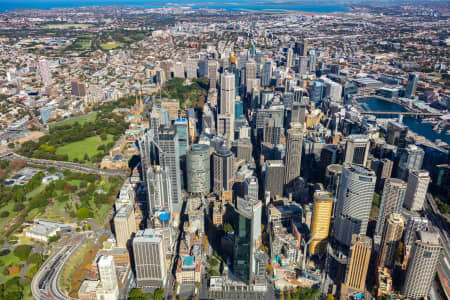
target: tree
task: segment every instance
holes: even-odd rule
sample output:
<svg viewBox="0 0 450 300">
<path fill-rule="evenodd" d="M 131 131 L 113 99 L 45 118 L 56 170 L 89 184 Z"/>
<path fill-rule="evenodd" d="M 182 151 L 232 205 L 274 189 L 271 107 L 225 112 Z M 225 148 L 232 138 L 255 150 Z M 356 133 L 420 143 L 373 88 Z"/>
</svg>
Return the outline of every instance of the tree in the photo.
<svg viewBox="0 0 450 300">
<path fill-rule="evenodd" d="M 9 166 L 12 171 L 14 172 L 19 170 L 26 166 L 26 162 L 24 160 L 20 159 L 15 159 L 11 161 Z"/>
<path fill-rule="evenodd" d="M 154 299 L 157 300 L 163 300 L 164 290 L 163 288 L 159 288 L 155 291 L 154 295 Z"/>
<path fill-rule="evenodd" d="M 232 233 L 234 231 L 232 225 L 228 223 L 224 224 L 224 232 L 228 234 Z"/>
<path fill-rule="evenodd" d="M 32 247 L 29 245 L 20 245 L 16 247 L 13 252 L 15 256 L 22 260 L 26 260 L 29 255 L 31 251 Z"/>
<path fill-rule="evenodd" d="M 78 209 L 76 214 L 78 219 L 80 219 L 80 220 L 89 218 L 93 217 L 93 213 L 86 207 L 82 207 Z"/>
<path fill-rule="evenodd" d="M 16 203 L 13 208 L 13 211 L 16 212 L 23 210 L 25 207 L 25 205 L 21 203 Z"/>
</svg>

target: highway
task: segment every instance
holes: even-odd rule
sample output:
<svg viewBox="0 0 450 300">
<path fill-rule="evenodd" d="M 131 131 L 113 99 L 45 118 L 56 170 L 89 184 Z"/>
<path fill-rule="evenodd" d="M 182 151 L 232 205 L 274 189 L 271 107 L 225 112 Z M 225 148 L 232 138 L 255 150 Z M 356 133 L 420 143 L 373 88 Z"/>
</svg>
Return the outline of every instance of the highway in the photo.
<svg viewBox="0 0 450 300">
<path fill-rule="evenodd" d="M 44 262 L 34 277 L 31 283 L 31 290 L 34 298 L 40 300 L 76 300 L 76 299 L 68 296 L 62 291 L 59 285 L 59 279 L 65 264 L 70 257 L 84 242 L 86 234 L 77 234 L 70 238 L 63 246 Z"/>
<path fill-rule="evenodd" d="M 0 157 L 12 156 L 15 158 L 23 160 L 29 163 L 41 165 L 48 167 L 54 167 L 60 169 L 66 169 L 71 171 L 75 171 L 83 173 L 96 174 L 104 176 L 126 176 L 128 175 L 126 171 L 118 170 L 114 170 L 102 169 L 88 166 L 81 164 L 70 162 L 49 160 L 32 158 L 26 157 L 18 154 L 11 150 L 1 153 L 0 152 Z"/>
<path fill-rule="evenodd" d="M 440 280 L 447 298 L 450 298 L 450 289 L 449 285 L 450 273 L 450 245 L 448 229 L 446 224 L 438 209 L 437 205 L 431 195 L 427 194 L 425 207 L 427 212 L 427 216 L 433 225 L 434 227 L 430 230 L 436 231 L 440 236 L 441 242 L 443 249 L 438 265 L 438 276 Z M 427 208 L 431 208 L 431 210 L 427 210 Z"/>
</svg>

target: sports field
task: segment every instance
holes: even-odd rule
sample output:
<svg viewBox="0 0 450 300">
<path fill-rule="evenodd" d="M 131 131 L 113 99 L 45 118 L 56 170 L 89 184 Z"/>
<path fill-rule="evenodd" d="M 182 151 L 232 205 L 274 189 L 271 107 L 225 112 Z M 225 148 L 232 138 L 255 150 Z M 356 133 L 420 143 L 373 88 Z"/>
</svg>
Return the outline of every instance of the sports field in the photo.
<svg viewBox="0 0 450 300">
<path fill-rule="evenodd" d="M 76 158 L 79 160 L 84 160 L 85 153 L 90 157 L 96 155 L 99 151 L 97 150 L 98 146 L 103 145 L 101 144 L 106 144 L 113 141 L 113 136 L 108 134 L 107 140 L 103 141 L 101 140 L 100 136 L 95 136 L 87 138 L 81 141 L 74 142 L 63 146 L 56 149 L 56 154 L 61 155 L 67 154 L 71 162 Z"/>
</svg>

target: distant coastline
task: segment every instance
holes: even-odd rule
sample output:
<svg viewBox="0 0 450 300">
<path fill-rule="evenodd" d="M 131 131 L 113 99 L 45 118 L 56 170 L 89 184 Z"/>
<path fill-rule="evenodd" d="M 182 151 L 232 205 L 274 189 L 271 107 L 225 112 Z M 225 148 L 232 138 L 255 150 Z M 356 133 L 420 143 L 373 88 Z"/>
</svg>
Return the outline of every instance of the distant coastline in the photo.
<svg viewBox="0 0 450 300">
<path fill-rule="evenodd" d="M 299 11 L 317 13 L 345 12 L 350 10 L 349 8 L 338 4 L 321 5 L 311 4 L 311 2 L 301 4 L 290 1 L 275 3 L 269 1 L 266 3 L 249 1 L 235 2 L 225 2 L 217 0 L 200 1 L 188 0 L 184 0 L 174 1 L 169 3 L 157 0 L 66 0 L 42 0 L 32 1 L 20 0 L 16 1 L 10 0 L 2 0 L 0 3 L 0 13 L 13 10 L 22 9 L 42 9 L 46 10 L 54 8 L 71 8 L 95 6 L 112 6 L 119 5 L 127 7 L 132 7 L 134 6 L 148 8 L 174 7 L 181 6 L 191 7 L 195 9 L 201 8 L 224 9 L 232 11 L 285 11 Z"/>
</svg>

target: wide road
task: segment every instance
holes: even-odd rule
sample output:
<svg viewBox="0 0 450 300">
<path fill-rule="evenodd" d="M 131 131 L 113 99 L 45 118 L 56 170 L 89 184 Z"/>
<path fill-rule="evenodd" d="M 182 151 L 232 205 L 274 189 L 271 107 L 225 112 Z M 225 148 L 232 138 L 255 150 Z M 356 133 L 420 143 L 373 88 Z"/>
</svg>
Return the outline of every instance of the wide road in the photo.
<svg viewBox="0 0 450 300">
<path fill-rule="evenodd" d="M 32 158 L 26 157 L 13 152 L 8 152 L 8 154 L 18 159 L 23 160 L 29 163 L 41 165 L 48 167 L 54 167 L 58 169 L 66 169 L 71 171 L 75 171 L 83 173 L 94 174 L 105 176 L 127 176 L 127 172 L 120 170 L 114 170 L 102 169 L 88 166 L 81 164 L 70 162 L 49 160 Z M 2 155 L 0 152 L 0 158 Z"/>
<path fill-rule="evenodd" d="M 441 242 L 443 249 L 438 265 L 438 275 L 442 283 L 446 295 L 450 298 L 450 258 L 450 250 L 449 231 L 445 222 L 443 219 L 444 218 L 440 213 L 433 197 L 429 194 L 427 194 L 425 208 L 429 210 L 427 210 L 427 215 L 430 220 L 434 226 L 433 230 L 437 232 L 440 236 Z"/>
<path fill-rule="evenodd" d="M 64 246 L 63 246 L 44 262 L 44 263 L 33 278 L 31 285 L 31 290 L 34 298 L 40 300 L 51 300 L 49 299 L 61 300 L 76 299 L 67 296 L 61 289 L 59 286 L 60 275 L 67 261 L 70 257 L 84 242 L 86 234 L 76 234 L 67 241 Z M 40 288 L 41 281 L 45 281 Z"/>
</svg>

